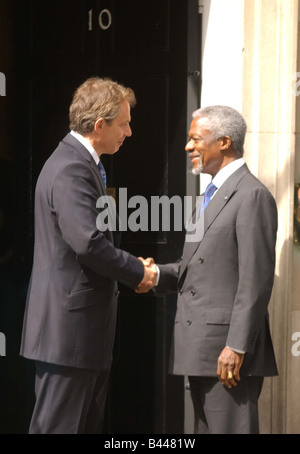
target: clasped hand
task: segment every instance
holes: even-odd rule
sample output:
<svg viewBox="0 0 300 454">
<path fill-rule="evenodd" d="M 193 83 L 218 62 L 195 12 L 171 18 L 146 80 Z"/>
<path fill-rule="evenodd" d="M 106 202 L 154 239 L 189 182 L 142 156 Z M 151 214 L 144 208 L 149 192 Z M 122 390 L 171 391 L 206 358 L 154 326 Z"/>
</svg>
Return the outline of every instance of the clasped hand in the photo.
<svg viewBox="0 0 300 454">
<path fill-rule="evenodd" d="M 156 284 L 157 278 L 157 268 L 154 262 L 153 258 L 150 258 L 144 259 L 141 257 L 139 257 L 139 260 L 141 260 L 144 266 L 144 275 L 143 279 L 135 290 L 136 293 L 146 293 Z"/>
</svg>

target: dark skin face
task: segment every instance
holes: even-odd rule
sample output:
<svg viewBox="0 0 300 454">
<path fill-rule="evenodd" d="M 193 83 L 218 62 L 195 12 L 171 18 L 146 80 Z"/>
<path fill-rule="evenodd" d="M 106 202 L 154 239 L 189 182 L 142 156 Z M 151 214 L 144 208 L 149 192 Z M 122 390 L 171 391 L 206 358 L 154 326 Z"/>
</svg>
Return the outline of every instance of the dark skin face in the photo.
<svg viewBox="0 0 300 454">
<path fill-rule="evenodd" d="M 205 173 L 209 174 L 213 177 L 218 173 L 220 169 L 224 167 L 237 158 L 236 154 L 231 145 L 231 140 L 229 136 L 222 137 L 216 140 L 213 140 L 210 134 L 208 120 L 204 117 L 198 117 L 192 121 L 189 132 L 189 140 L 184 149 L 189 153 L 194 170 L 199 166 L 201 173 Z"/>
</svg>

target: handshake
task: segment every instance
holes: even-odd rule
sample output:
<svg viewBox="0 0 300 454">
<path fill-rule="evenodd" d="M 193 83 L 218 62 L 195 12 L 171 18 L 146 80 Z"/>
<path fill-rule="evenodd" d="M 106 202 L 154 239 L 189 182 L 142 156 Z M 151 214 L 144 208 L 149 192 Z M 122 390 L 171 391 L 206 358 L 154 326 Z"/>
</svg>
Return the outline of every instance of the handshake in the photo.
<svg viewBox="0 0 300 454">
<path fill-rule="evenodd" d="M 144 275 L 143 279 L 135 290 L 136 293 L 146 293 L 156 285 L 158 274 L 157 267 L 152 258 L 143 259 L 142 257 L 139 257 L 139 260 L 141 260 L 144 266 Z"/>
</svg>

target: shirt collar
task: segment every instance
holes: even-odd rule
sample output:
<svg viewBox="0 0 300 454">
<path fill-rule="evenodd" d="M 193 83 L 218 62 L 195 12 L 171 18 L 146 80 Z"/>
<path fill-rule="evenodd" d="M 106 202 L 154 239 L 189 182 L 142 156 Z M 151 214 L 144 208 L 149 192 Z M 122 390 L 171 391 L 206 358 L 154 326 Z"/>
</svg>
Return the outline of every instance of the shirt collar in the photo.
<svg viewBox="0 0 300 454">
<path fill-rule="evenodd" d="M 215 176 L 212 181 L 218 189 L 222 186 L 227 179 L 237 170 L 245 164 L 244 158 L 240 158 L 235 160 L 221 169 Z"/>
<path fill-rule="evenodd" d="M 89 151 L 93 158 L 97 166 L 100 160 L 100 159 L 97 153 L 88 140 L 80 134 L 72 130 L 70 133 L 73 137 L 74 137 Z"/>
</svg>

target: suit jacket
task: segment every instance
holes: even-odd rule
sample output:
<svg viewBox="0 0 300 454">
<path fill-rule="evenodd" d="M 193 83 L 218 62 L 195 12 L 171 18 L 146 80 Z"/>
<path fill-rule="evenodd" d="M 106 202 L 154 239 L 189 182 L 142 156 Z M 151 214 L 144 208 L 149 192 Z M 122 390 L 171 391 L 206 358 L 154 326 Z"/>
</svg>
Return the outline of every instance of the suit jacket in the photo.
<svg viewBox="0 0 300 454">
<path fill-rule="evenodd" d="M 137 258 L 114 246 L 112 232 L 108 231 L 101 233 L 96 226 L 96 220 L 99 213 L 96 207 L 97 199 L 106 193 L 97 165 L 88 150 L 69 133 L 46 162 L 37 181 L 35 199 L 35 236 L 34 259 L 25 312 L 21 348 L 21 354 L 25 357 L 46 362 L 69 366 L 98 369 L 108 369 L 111 364 L 116 322 L 117 300 L 117 280 L 134 289 L 142 279 L 144 274 L 143 264 Z"/>
<path fill-rule="evenodd" d="M 274 199 L 266 187 L 251 174 L 245 164 L 229 177 L 217 192 L 203 213 L 204 219 L 204 228 L 201 239 L 196 242 L 185 241 L 183 256 L 178 263 L 160 265 L 160 279 L 157 292 L 178 292 L 178 299 L 170 366 L 174 374 L 206 376 L 216 376 L 217 360 L 225 345 L 246 352 L 240 375 L 272 376 L 278 373 L 269 328 L 268 307 L 273 285 L 275 261 L 275 249 L 277 226 L 277 209 Z"/>
</svg>

